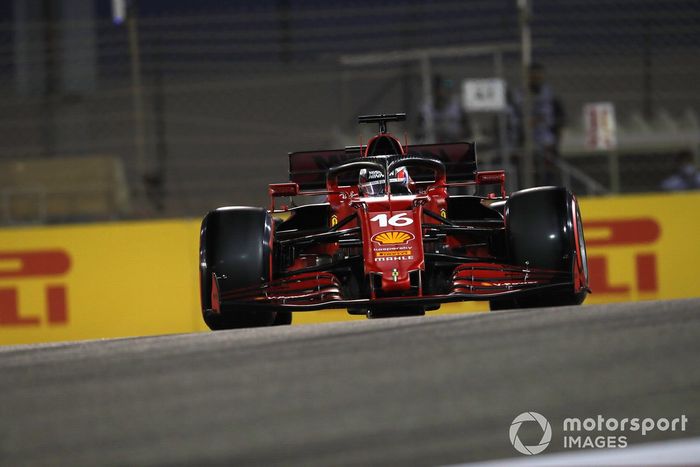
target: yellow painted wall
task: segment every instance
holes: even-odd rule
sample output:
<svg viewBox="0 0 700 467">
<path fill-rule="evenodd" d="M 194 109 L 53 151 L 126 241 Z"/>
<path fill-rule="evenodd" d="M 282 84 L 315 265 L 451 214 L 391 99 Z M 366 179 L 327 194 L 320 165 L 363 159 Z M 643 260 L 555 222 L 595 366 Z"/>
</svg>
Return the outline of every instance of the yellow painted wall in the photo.
<svg viewBox="0 0 700 467">
<path fill-rule="evenodd" d="M 21 278 L 3 277 L 1 273 L 17 267 L 16 261 L 0 260 L 0 289 L 13 288 L 17 292 L 20 318 L 39 318 L 39 324 L 0 324 L 0 343 L 37 342 L 187 332 L 206 329 L 198 312 L 198 297 L 196 292 L 198 285 L 198 222 L 188 221 L 136 222 L 59 227 L 8 229 L 0 230 L 0 259 L 3 253 L 52 250 L 64 251 L 70 258 L 70 268 L 64 275 Z M 48 323 L 45 289 L 49 285 L 65 287 L 67 300 L 67 323 Z"/>
<path fill-rule="evenodd" d="M 593 291 L 585 303 L 602 303 L 637 300 L 682 298 L 700 296 L 700 288 L 695 277 L 697 266 L 700 262 L 700 218 L 698 214 L 700 203 L 700 193 L 680 193 L 676 194 L 622 196 L 581 199 L 580 203 L 590 263 L 605 262 L 605 268 L 595 268 L 591 263 L 591 284 Z M 626 224 L 621 233 L 632 236 L 627 243 L 618 243 L 610 236 L 616 224 Z M 655 223 L 658 232 L 656 239 L 648 230 Z M 608 279 L 604 288 L 600 287 L 601 278 L 606 275 Z M 611 288 L 629 289 L 627 291 L 605 292 Z M 651 278 L 652 273 L 655 277 L 656 288 Z M 637 264 L 644 261 L 651 264 Z"/>
<path fill-rule="evenodd" d="M 201 331 L 207 329 L 200 317 L 198 298 L 198 249 L 199 219 L 48 227 L 0 229 L 0 344 L 28 343 Z M 591 262 L 591 275 L 595 277 L 593 291 L 586 303 L 700 296 L 694 273 L 695 265 L 700 264 L 700 221 L 696 213 L 700 202 L 700 194 L 669 194 L 584 199 L 580 201 Z M 343 310 L 294 314 L 297 324 L 350 318 Z M 444 305 L 439 313 L 486 311 L 485 302 Z"/>
</svg>

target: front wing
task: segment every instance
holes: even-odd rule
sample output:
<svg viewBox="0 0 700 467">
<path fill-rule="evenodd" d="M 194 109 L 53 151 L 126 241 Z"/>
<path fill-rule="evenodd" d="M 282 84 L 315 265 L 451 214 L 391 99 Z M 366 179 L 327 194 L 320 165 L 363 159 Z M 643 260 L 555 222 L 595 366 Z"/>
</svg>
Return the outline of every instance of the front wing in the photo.
<svg viewBox="0 0 700 467">
<path fill-rule="evenodd" d="M 342 286 L 336 276 L 328 272 L 308 272 L 275 280 L 257 287 L 251 287 L 220 292 L 218 281 L 214 277 L 213 284 L 213 296 L 225 308 L 258 309 L 268 311 L 273 310 L 304 311 L 358 307 L 420 305 L 435 305 L 449 302 L 490 300 L 507 297 L 549 293 L 574 290 L 575 286 L 570 273 L 540 269 L 527 269 L 515 266 L 491 263 L 471 263 L 460 265 L 455 269 L 451 279 L 451 289 L 448 293 L 440 294 L 375 298 L 343 297 Z"/>
</svg>

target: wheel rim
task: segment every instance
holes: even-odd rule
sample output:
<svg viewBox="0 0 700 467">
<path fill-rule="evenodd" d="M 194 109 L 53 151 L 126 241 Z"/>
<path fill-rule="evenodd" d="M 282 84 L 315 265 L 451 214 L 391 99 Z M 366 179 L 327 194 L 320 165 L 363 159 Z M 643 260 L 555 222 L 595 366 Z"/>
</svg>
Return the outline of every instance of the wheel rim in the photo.
<svg viewBox="0 0 700 467">
<path fill-rule="evenodd" d="M 574 200 L 573 202 L 576 226 L 576 241 L 578 265 L 580 273 L 583 277 L 583 288 L 588 288 L 588 283 L 589 271 L 588 267 L 587 254 L 584 235 L 582 222 L 579 208 L 577 202 Z"/>
</svg>

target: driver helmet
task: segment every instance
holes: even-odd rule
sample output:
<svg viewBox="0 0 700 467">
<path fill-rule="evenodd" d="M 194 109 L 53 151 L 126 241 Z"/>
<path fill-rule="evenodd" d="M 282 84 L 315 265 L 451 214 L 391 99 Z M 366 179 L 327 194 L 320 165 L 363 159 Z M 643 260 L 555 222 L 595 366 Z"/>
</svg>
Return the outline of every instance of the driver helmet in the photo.
<svg viewBox="0 0 700 467">
<path fill-rule="evenodd" d="M 360 169 L 358 186 L 361 194 L 367 196 L 379 196 L 385 194 L 385 183 L 384 174 L 380 171 L 376 170 Z M 411 194 L 410 185 L 411 180 L 406 167 L 401 166 L 392 171 L 389 177 L 392 194 Z"/>
</svg>

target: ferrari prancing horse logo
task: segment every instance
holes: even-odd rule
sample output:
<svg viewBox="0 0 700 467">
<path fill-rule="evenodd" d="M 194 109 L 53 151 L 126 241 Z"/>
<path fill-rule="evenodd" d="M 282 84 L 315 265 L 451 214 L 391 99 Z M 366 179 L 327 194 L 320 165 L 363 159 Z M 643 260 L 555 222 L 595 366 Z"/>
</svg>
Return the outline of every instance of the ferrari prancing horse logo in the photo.
<svg viewBox="0 0 700 467">
<path fill-rule="evenodd" d="M 386 231 L 375 234 L 371 239 L 373 241 L 379 243 L 383 245 L 389 245 L 404 244 L 411 240 L 415 238 L 413 234 L 405 231 L 398 230 L 396 231 Z"/>
</svg>

